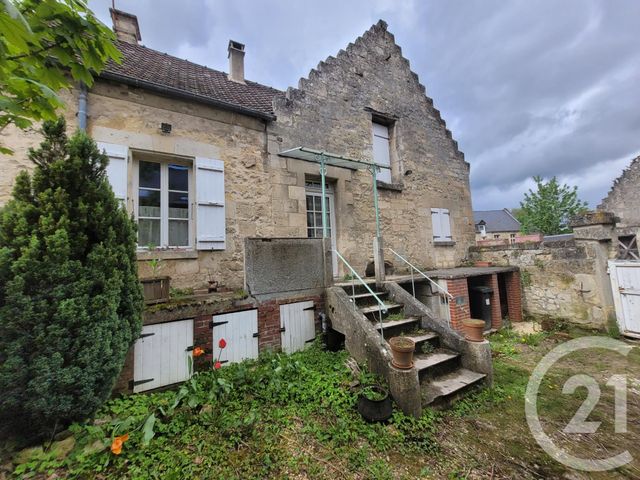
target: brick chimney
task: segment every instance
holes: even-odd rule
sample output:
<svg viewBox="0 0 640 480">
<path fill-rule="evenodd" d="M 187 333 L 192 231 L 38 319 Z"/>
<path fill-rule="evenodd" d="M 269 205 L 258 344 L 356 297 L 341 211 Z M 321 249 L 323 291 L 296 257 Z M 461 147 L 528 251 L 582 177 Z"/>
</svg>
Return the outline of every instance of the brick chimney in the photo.
<svg viewBox="0 0 640 480">
<path fill-rule="evenodd" d="M 110 8 L 110 12 L 113 23 L 113 29 L 116 34 L 117 39 L 126 43 L 137 44 L 141 41 L 141 36 L 138 23 L 137 16 L 123 11 L 112 8 Z"/>
<path fill-rule="evenodd" d="M 245 83 L 244 72 L 244 67 L 245 45 L 230 39 L 228 47 L 229 69 L 228 78 L 233 81 L 241 83 Z"/>
</svg>

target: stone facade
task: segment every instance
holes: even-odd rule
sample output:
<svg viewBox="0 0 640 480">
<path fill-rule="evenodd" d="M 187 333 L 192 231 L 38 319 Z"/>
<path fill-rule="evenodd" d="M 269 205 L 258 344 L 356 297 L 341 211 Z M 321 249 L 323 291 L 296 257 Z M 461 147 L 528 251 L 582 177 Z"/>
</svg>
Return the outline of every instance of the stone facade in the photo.
<svg viewBox="0 0 640 480">
<path fill-rule="evenodd" d="M 164 260 L 161 274 L 171 276 L 174 287 L 204 287 L 210 278 L 232 289 L 244 286 L 244 239 L 248 237 L 307 237 L 306 181 L 319 177 L 317 164 L 281 157 L 278 153 L 291 147 L 306 146 L 362 160 L 372 161 L 372 120 L 388 122 L 391 134 L 391 160 L 393 184 L 378 184 L 382 231 L 386 245 L 406 254 L 411 260 L 426 268 L 458 266 L 475 240 L 469 184 L 469 167 L 441 117 L 383 22 L 378 23 L 335 57 L 328 58 L 282 97 L 275 97 L 274 112 L 278 120 L 261 119 L 99 78 L 88 94 L 88 133 L 97 141 L 129 146 L 130 151 L 193 158 L 200 156 L 223 160 L 225 167 L 226 248 L 220 251 L 170 250 L 153 253 Z M 372 255 L 375 226 L 371 173 L 329 166 L 327 176 L 335 192 L 337 248 L 361 274 Z M 31 168 L 25 152 L 40 141 L 37 134 L 5 129 L 0 142 L 15 149 L 15 155 L 0 158 L 4 167 L 0 173 L 0 205 L 8 200 L 17 171 Z M 434 244 L 431 221 L 431 208 L 449 209 L 453 242 Z M 64 113 L 71 131 L 76 128 L 77 90 L 62 93 L 67 106 Z M 140 252 L 139 275 L 149 276 L 148 253 Z M 129 199 L 135 196 L 131 160 L 129 164 Z M 161 122 L 173 125 L 170 135 L 160 131 Z M 126 205 L 133 214 L 133 203 Z"/>
<path fill-rule="evenodd" d="M 640 157 L 636 157 L 631 163 L 621 176 L 615 180 L 611 190 L 607 196 L 598 207 L 599 210 L 613 213 L 617 218 L 618 228 L 635 227 L 640 227 Z"/>
</svg>

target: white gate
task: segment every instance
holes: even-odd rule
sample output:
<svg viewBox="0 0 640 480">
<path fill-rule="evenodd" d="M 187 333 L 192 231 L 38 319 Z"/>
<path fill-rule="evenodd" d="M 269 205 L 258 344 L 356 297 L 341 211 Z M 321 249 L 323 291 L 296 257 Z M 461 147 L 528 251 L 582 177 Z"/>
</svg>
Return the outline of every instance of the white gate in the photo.
<svg viewBox="0 0 640 480">
<path fill-rule="evenodd" d="M 621 333 L 626 334 L 640 335 L 640 261 L 609 260 L 609 269 L 616 313 L 617 320 Z"/>
<path fill-rule="evenodd" d="M 213 359 L 214 363 L 218 358 L 218 354 L 222 364 L 228 363 L 239 362 L 246 359 L 258 358 L 258 311 L 255 309 L 213 316 Z M 219 340 L 224 339 L 227 345 L 223 350 L 219 349 Z"/>
<path fill-rule="evenodd" d="M 133 389 L 134 393 L 140 392 L 184 381 L 189 378 L 188 358 L 192 355 L 190 347 L 193 347 L 193 319 L 143 326 L 141 334 L 134 347 L 134 368 Z"/>
<path fill-rule="evenodd" d="M 287 353 L 291 353 L 302 349 L 315 338 L 314 301 L 305 301 L 280 306 L 281 332 L 281 340 L 282 350 Z"/>
</svg>

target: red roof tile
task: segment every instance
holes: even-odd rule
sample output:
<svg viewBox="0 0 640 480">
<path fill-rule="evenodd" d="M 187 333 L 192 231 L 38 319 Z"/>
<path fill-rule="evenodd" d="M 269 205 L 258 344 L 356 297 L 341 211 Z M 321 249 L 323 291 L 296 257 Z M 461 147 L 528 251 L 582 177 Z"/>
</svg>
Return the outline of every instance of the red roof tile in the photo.
<svg viewBox="0 0 640 480">
<path fill-rule="evenodd" d="M 229 80 L 226 73 L 203 66 L 139 45 L 122 42 L 116 42 L 124 57 L 120 65 L 110 62 L 101 75 L 106 78 L 114 78 L 131 81 L 144 88 L 146 84 L 169 89 L 169 93 L 173 91 L 197 96 L 225 106 L 234 107 L 263 116 L 273 116 L 273 98 L 284 93 L 276 89 L 249 81 L 244 84 Z"/>
</svg>

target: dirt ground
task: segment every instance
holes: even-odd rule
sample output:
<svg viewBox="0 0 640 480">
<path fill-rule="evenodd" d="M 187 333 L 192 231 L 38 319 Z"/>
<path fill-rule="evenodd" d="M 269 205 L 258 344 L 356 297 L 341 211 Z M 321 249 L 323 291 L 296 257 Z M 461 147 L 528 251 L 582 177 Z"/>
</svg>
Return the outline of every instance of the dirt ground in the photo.
<svg viewBox="0 0 640 480">
<path fill-rule="evenodd" d="M 524 411 L 525 402 L 524 393 L 529 375 L 547 352 L 570 339 L 593 334 L 582 331 L 526 334 L 539 329 L 530 326 L 520 327 L 518 336 L 515 330 L 503 340 L 500 334 L 492 339 L 495 361 L 495 389 L 484 406 L 479 400 L 466 406 L 463 402 L 446 415 L 439 429 L 437 455 L 428 461 L 421 471 L 425 478 L 479 479 L 538 478 L 593 479 L 640 478 L 640 351 L 638 342 L 624 341 L 634 347 L 627 357 L 606 349 L 592 349 L 577 351 L 563 358 L 549 370 L 542 383 L 538 397 L 538 413 L 545 432 L 570 455 L 586 459 L 603 459 L 628 451 L 634 460 L 619 469 L 603 472 L 587 472 L 571 469 L 551 458 L 536 442 L 529 430 Z M 587 387 L 577 388 L 572 394 L 562 393 L 565 382 L 575 374 L 587 374 L 597 381 L 601 394 L 599 401 L 585 420 L 602 422 L 595 433 L 563 433 L 564 429 L 587 397 Z M 605 385 L 612 375 L 627 375 L 627 412 L 626 433 L 616 433 L 614 426 L 615 388 Z"/>
</svg>

